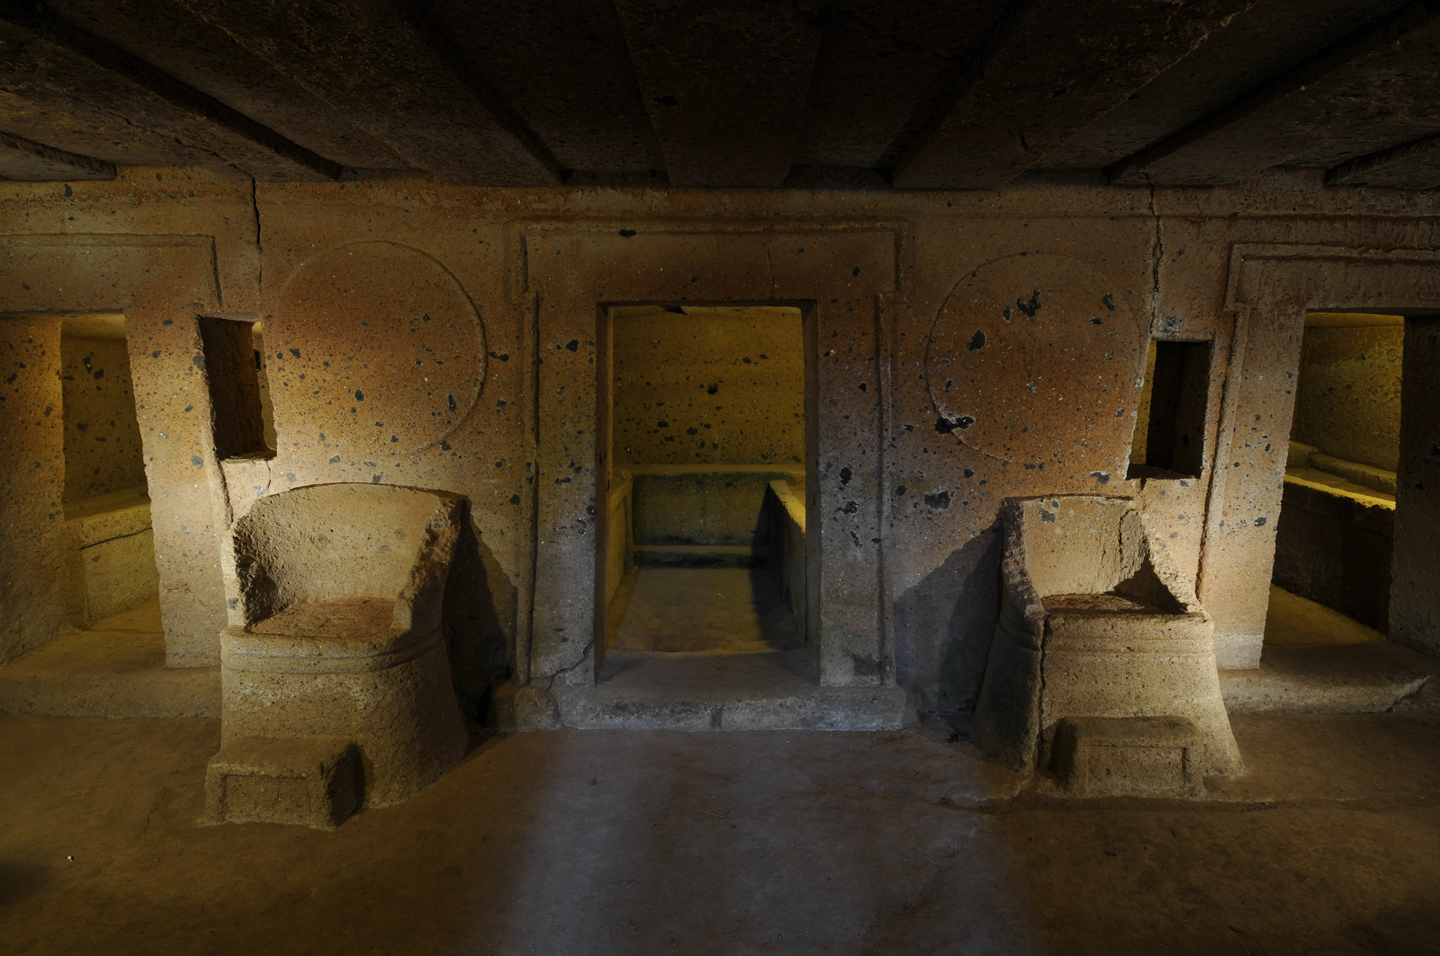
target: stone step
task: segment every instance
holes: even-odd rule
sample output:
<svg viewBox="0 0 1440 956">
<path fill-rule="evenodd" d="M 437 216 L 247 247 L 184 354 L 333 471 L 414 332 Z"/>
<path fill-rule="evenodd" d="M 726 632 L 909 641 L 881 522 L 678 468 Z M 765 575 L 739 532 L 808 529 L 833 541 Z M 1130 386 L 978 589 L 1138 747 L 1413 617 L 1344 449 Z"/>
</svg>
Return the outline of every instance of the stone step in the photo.
<svg viewBox="0 0 1440 956">
<path fill-rule="evenodd" d="M 0 667 L 0 712 L 61 716 L 125 718 L 137 717 L 156 718 L 191 716 L 219 717 L 221 713 L 220 667 L 166 668 L 164 633 L 100 629 L 65 633 L 22 657 Z"/>
<path fill-rule="evenodd" d="M 358 748 L 353 742 L 329 738 L 276 738 L 246 737 L 227 740 L 207 764 L 205 824 L 260 822 L 300 825 L 333 830 L 361 804 L 363 797 L 363 776 Z"/>
<path fill-rule="evenodd" d="M 1385 640 L 1358 644 L 1305 647 L 1265 647 L 1259 669 L 1221 670 L 1218 675 L 1227 710 L 1233 714 L 1281 713 L 1290 714 L 1345 713 L 1379 713 L 1388 711 L 1407 698 L 1418 693 L 1440 670 L 1439 661 Z"/>
<path fill-rule="evenodd" d="M 1198 796 L 1203 794 L 1203 779 L 1196 766 L 1201 738 L 1192 721 L 1172 715 L 1118 718 L 1072 717 L 1059 720 L 1053 745 L 1054 769 L 1065 791 L 1077 796 Z"/>
<path fill-rule="evenodd" d="M 862 731 L 899 730 L 914 722 L 905 690 L 892 686 L 860 687 L 821 687 L 808 677 L 808 651 L 768 653 L 673 653 L 612 650 L 607 656 L 600 682 L 591 687 L 554 686 L 561 723 L 580 729 L 630 729 L 692 731 L 817 730 Z"/>
</svg>

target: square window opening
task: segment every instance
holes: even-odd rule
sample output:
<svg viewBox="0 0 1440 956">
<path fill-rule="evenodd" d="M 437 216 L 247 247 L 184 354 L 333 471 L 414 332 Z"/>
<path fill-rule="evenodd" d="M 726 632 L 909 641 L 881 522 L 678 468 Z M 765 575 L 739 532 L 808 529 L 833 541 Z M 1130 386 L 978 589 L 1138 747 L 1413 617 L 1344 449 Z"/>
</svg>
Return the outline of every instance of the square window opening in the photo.
<svg viewBox="0 0 1440 956">
<path fill-rule="evenodd" d="M 218 459 L 245 458 L 270 458 L 274 456 L 275 439 L 274 420 L 266 377 L 261 328 L 258 322 L 201 316 L 199 323 L 212 408 L 215 451 Z"/>
<path fill-rule="evenodd" d="M 1198 478 L 1203 473 L 1212 352 L 1211 341 L 1194 342 L 1151 340 L 1131 451 L 1127 478 Z"/>
</svg>

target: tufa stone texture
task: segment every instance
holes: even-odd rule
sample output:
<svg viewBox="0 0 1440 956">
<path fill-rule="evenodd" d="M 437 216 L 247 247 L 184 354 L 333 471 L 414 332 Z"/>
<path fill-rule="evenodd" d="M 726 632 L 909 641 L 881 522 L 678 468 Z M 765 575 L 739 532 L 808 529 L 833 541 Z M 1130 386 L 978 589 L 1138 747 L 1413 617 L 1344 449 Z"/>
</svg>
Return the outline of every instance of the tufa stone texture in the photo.
<svg viewBox="0 0 1440 956">
<path fill-rule="evenodd" d="M 228 741 L 208 763 L 205 782 L 206 812 L 201 823 L 262 822 L 303 825 L 321 829 L 334 829 L 360 805 L 364 790 L 358 749 L 353 742 L 323 738 L 279 739 L 244 737 Z"/>
<path fill-rule="evenodd" d="M 1440 580 L 1440 548 L 1436 535 L 1440 513 L 1440 432 L 1435 411 L 1440 401 L 1440 321 L 1429 317 L 1408 320 L 1405 332 L 1401 437 L 1394 526 L 1394 577 L 1390 600 L 1390 635 L 1393 641 L 1432 655 L 1440 655 L 1440 606 L 1437 602 L 1437 584 Z"/>
<path fill-rule="evenodd" d="M 612 321 L 614 375 L 612 428 L 615 466 L 694 464 L 765 464 L 803 467 L 805 394 L 804 387 L 805 354 L 799 309 L 686 309 L 682 312 L 659 310 L 635 314 L 616 314 Z"/>
<path fill-rule="evenodd" d="M 606 478 L 596 407 L 603 308 L 619 302 L 712 308 L 774 303 L 801 309 L 807 385 L 805 473 L 807 646 L 829 686 L 904 686 L 923 710 L 970 711 L 977 701 L 999 608 L 1004 498 L 1098 494 L 1132 500 L 1213 621 L 1220 666 L 1254 666 L 1261 644 L 1306 311 L 1438 309 L 1434 195 L 1323 187 L 1319 173 L 1279 172 L 1209 191 L 1023 184 L 997 192 L 472 189 L 413 178 L 368 183 L 251 185 L 193 170 L 123 167 L 114 182 L 8 183 L 0 197 L 0 313 L 14 349 L 46 349 L 25 314 L 123 311 L 152 510 L 169 663 L 215 664 L 225 618 L 219 540 L 252 503 L 295 487 L 370 482 L 445 490 L 470 502 L 445 597 L 445 627 L 455 684 L 470 715 L 492 684 L 593 682 L 598 491 Z M 6 595 L 24 596 L 25 612 L 5 615 L 8 654 L 48 639 L 65 620 L 63 599 L 42 610 L 64 573 L 63 537 L 45 524 L 61 497 L 61 432 L 42 413 L 59 382 L 51 378 L 18 376 L 4 393 L 34 412 L 5 417 L 10 488 L 5 533 L 35 544 L 0 554 Z M 1190 478 L 1125 477 L 1148 338 L 1211 343 L 1199 474 Z M 260 320 L 275 411 L 276 457 L 238 462 L 218 456 L 199 316 Z M 359 417 L 372 401 L 415 411 Z M 1048 380 L 1019 374 L 1030 355 Z M 1431 578 L 1416 575 L 1416 594 L 1429 594 Z M 1022 406 L 1035 422 L 1010 425 Z"/>
<path fill-rule="evenodd" d="M 549 693 L 535 686 L 518 687 L 508 682 L 498 686 L 491 697 L 487 714 L 487 725 L 501 732 L 548 730 L 557 729 L 562 725 L 555 700 Z"/>
<path fill-rule="evenodd" d="M 335 484 L 294 490 L 259 500 L 235 526 L 226 549 L 225 571 L 231 623 L 222 634 L 223 741 L 252 737 L 299 738 L 329 737 L 356 742 L 364 765 L 364 806 L 383 806 L 399 802 L 438 779 L 457 762 L 465 749 L 465 732 L 452 687 L 441 616 L 446 580 L 463 520 L 463 503 L 454 496 L 382 485 Z"/>
<path fill-rule="evenodd" d="M 409 453 L 440 443 L 475 406 L 484 380 L 485 346 L 478 315 L 464 291 L 440 263 L 414 249 L 388 242 L 363 242 L 326 251 L 298 269 L 283 289 L 276 319 L 266 328 L 271 357 L 266 370 L 279 421 L 306 424 L 305 429 L 277 429 L 277 438 L 295 447 L 318 442 L 353 457 L 370 457 L 396 444 Z"/>
<path fill-rule="evenodd" d="M 1373 317 L 1378 321 L 1391 318 L 1386 325 L 1317 327 L 1306 322 L 1292 438 L 1316 446 L 1324 454 L 1391 472 L 1395 470 L 1400 445 L 1401 375 L 1404 329 L 1399 317 Z"/>
<path fill-rule="evenodd" d="M 1358 621 L 1382 630 L 1388 629 L 1392 572 L 1395 502 L 1362 491 L 1348 493 L 1327 484 L 1306 479 L 1313 471 L 1307 470 L 1297 475 L 1286 474 L 1276 543 L 1273 582 L 1291 592 L 1333 608 Z"/>
<path fill-rule="evenodd" d="M 1203 795 L 1203 777 L 1198 773 L 1196 756 L 1200 741 L 1195 725 L 1181 717 L 1155 716 L 1124 718 L 1065 718 L 1058 723 L 1054 745 L 1054 768 L 1065 790 L 1078 796 L 1169 795 L 1192 797 Z"/>
<path fill-rule="evenodd" d="M 141 435 L 136 417 L 134 395 L 125 339 L 86 339 L 61 334 L 61 382 L 63 406 L 66 503 L 144 485 L 145 477 Z"/>
<path fill-rule="evenodd" d="M 4 486 L 0 501 L 0 548 L 5 566 L 0 576 L 0 664 L 17 657 L 51 639 L 65 626 L 68 610 L 66 597 L 67 545 L 63 499 L 65 472 L 63 446 L 60 327 L 57 321 L 40 318 L 4 317 L 0 322 L 0 387 L 6 434 L 6 454 L 0 457 Z"/>
<path fill-rule="evenodd" d="M 149 500 L 139 490 L 131 489 L 71 503 L 66 510 L 71 621 L 76 627 L 85 627 L 94 622 L 134 608 L 157 597 L 158 583 Z"/>
</svg>

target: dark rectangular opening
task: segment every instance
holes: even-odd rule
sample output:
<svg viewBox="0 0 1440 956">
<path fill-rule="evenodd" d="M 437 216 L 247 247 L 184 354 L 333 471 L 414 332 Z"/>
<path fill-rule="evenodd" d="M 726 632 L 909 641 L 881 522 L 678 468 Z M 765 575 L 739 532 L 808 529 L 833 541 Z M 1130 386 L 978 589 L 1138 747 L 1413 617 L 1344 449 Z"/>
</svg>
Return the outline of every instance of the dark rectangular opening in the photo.
<svg viewBox="0 0 1440 956">
<path fill-rule="evenodd" d="M 611 648 L 618 653 L 690 652 L 730 654 L 762 653 L 805 657 L 810 603 L 805 519 L 813 409 L 807 395 L 814 338 L 808 305 L 782 303 L 603 306 L 599 329 L 601 359 L 597 362 L 598 464 L 608 501 L 598 517 L 597 677 Z"/>
<path fill-rule="evenodd" d="M 1352 312 L 1309 312 L 1306 317 L 1294 382 L 1294 415 L 1286 449 L 1282 504 L 1277 522 L 1271 598 L 1265 641 L 1273 647 L 1324 638 L 1335 643 L 1377 640 L 1389 627 L 1397 504 L 1397 475 L 1401 453 L 1402 371 L 1406 358 L 1406 321 L 1401 315 Z M 1311 634 L 1311 620 L 1327 622 Z"/>
<path fill-rule="evenodd" d="M 1197 478 L 1204 469 L 1204 441 L 1206 436 L 1212 343 L 1208 341 L 1191 342 L 1155 340 L 1151 342 L 1150 353 L 1127 477 L 1168 477 Z"/>
<path fill-rule="evenodd" d="M 141 430 L 137 414 L 123 313 L 76 313 L 61 318 L 60 367 L 65 473 L 63 505 L 68 559 L 68 594 L 71 624 L 79 628 L 104 627 L 102 622 L 116 615 L 127 615 L 127 630 L 138 618 L 151 622 L 145 626 L 159 630 L 158 582 Z"/>
<path fill-rule="evenodd" d="M 245 457 L 272 457 L 274 452 L 267 440 L 267 398 L 262 387 L 263 361 L 256 345 L 255 322 L 201 316 L 199 323 L 212 408 L 215 451 L 218 459 Z"/>
</svg>

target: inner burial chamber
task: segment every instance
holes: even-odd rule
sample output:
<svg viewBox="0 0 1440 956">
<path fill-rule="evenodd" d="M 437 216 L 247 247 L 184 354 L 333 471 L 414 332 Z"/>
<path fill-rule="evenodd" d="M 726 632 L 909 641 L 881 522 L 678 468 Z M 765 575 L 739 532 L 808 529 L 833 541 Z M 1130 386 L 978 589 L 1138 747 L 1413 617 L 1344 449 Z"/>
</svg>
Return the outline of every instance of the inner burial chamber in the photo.
<svg viewBox="0 0 1440 956">
<path fill-rule="evenodd" d="M 602 599 L 608 609 L 604 645 L 623 651 L 741 653 L 797 649 L 804 644 L 806 628 L 805 523 L 806 416 L 804 326 L 800 308 L 784 306 L 716 307 L 624 306 L 609 310 L 609 390 L 609 505 L 605 521 Z"/>
<path fill-rule="evenodd" d="M 60 366 L 65 474 L 63 501 L 66 527 L 70 616 L 73 625 L 82 628 L 153 601 L 158 604 L 158 580 L 143 451 L 122 314 L 80 314 L 62 317 Z"/>
<path fill-rule="evenodd" d="M 1295 403 L 1277 531 L 1273 584 L 1289 594 L 1273 594 L 1266 636 L 1266 645 L 1351 642 L 1377 638 L 1388 629 L 1396 500 L 1396 473 L 1401 445 L 1401 382 L 1406 321 L 1399 315 L 1311 312 L 1306 318 L 1295 390 Z M 1324 605 L 1366 626 L 1337 630 L 1329 637 L 1287 620 L 1309 601 Z"/>
</svg>

